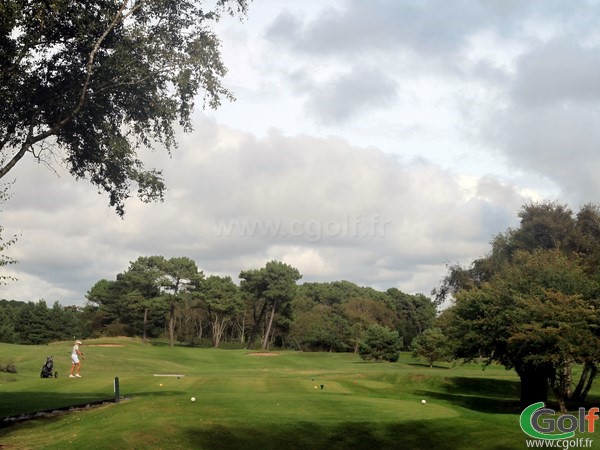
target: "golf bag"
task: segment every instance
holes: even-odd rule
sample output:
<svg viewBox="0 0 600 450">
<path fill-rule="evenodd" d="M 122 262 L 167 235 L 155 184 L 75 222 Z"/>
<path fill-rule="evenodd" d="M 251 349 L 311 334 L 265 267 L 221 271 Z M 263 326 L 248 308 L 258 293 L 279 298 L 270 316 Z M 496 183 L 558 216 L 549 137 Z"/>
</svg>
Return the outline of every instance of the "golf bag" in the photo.
<svg viewBox="0 0 600 450">
<path fill-rule="evenodd" d="M 52 356 L 49 356 L 46 361 L 46 362 L 42 367 L 40 375 L 41 378 L 53 378 L 51 377 L 57 378 L 58 376 L 58 372 L 53 372 L 53 365 L 54 365 Z"/>
</svg>

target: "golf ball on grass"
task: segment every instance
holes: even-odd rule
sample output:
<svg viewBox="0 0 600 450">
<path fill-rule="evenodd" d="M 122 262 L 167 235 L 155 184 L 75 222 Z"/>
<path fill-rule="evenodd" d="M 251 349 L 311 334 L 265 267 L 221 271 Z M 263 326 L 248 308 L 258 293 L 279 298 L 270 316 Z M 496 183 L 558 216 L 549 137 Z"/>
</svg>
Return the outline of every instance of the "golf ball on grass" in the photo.
<svg viewBox="0 0 600 450">
<path fill-rule="evenodd" d="M 191 397 L 191 401 L 194 402 L 196 401 L 195 397 Z"/>
<path fill-rule="evenodd" d="M 421 400 L 421 403 L 424 405 L 427 403 L 425 399 Z"/>
</svg>

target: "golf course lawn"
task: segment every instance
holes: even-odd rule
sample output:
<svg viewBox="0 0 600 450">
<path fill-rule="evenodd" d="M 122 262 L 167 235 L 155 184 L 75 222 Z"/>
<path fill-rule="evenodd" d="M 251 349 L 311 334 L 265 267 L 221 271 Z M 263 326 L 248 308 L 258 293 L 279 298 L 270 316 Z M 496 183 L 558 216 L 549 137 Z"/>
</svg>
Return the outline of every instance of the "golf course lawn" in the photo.
<svg viewBox="0 0 600 450">
<path fill-rule="evenodd" d="M 431 369 L 404 353 L 398 363 L 367 363 L 354 354 L 283 352 L 262 353 L 245 350 L 206 349 L 145 344 L 133 338 L 87 340 L 82 348 L 85 354 L 80 379 L 69 379 L 71 342 L 64 342 L 41 346 L 0 345 L 0 364 L 15 364 L 17 374 L 0 372 L 0 418 L 79 405 L 82 409 L 34 419 L 3 422 L 0 432 L 0 449 L 80 448 L 85 449 L 480 449 L 526 449 L 526 435 L 520 430 L 518 403 L 519 384 L 517 375 L 499 366 L 492 366 L 483 370 L 480 364 L 441 364 Z M 53 355 L 58 378 L 40 379 L 40 370 L 48 355 Z M 102 400 L 114 400 L 114 378 L 119 377 L 121 402 L 94 405 Z M 588 407 L 600 405 L 600 390 L 595 386 L 590 394 Z M 600 448 L 600 438 L 594 439 L 595 434 L 583 433 L 576 436 L 595 440 L 590 448 Z"/>
</svg>

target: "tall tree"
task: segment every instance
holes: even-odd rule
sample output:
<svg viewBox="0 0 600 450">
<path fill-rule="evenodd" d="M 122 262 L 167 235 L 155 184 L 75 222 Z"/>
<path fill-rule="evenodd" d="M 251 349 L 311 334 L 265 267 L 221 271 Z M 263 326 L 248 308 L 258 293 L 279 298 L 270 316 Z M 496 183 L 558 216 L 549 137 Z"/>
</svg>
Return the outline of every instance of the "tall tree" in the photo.
<svg viewBox="0 0 600 450">
<path fill-rule="evenodd" d="M 559 204 L 555 202 L 542 202 L 540 203 L 533 203 L 525 205 L 518 214 L 520 218 L 520 227 L 514 231 L 511 240 L 512 247 L 516 250 L 549 249 L 555 249 L 569 251 L 574 248 L 575 238 L 574 229 L 576 223 L 571 210 L 565 205 Z"/>
<path fill-rule="evenodd" d="M 277 261 L 269 261 L 264 268 L 244 271 L 240 272 L 241 284 L 241 289 L 251 295 L 255 301 L 254 306 L 254 323 L 249 337 L 248 348 L 252 347 L 260 326 L 266 318 L 265 331 L 262 342 L 262 349 L 268 349 L 270 336 L 275 315 L 278 310 L 283 310 L 293 299 L 295 295 L 296 283 L 302 276 L 298 270 L 287 264 Z"/>
<path fill-rule="evenodd" d="M 11 343 L 18 343 L 18 335 L 15 329 L 15 317 L 17 313 L 17 309 L 6 300 L 0 300 L 0 342 Z"/>
<path fill-rule="evenodd" d="M 126 304 L 122 301 L 123 289 L 116 281 L 102 279 L 97 282 L 90 288 L 86 294 L 88 305 L 96 307 L 94 331 L 100 331 L 108 325 L 116 322 L 120 322 L 124 319 Z"/>
<path fill-rule="evenodd" d="M 181 300 L 181 294 L 190 291 L 197 291 L 204 275 L 198 269 L 194 261 L 186 257 L 176 257 L 167 259 L 163 256 L 141 256 L 135 261 L 131 262 L 127 271 L 116 276 L 116 281 L 100 280 L 87 294 L 87 300 L 100 306 L 99 312 L 103 319 L 103 326 L 120 329 L 117 325 L 122 324 L 128 329 L 130 333 L 141 332 L 145 335 L 149 322 L 150 310 L 156 310 L 163 314 L 163 309 L 161 305 L 166 305 L 168 318 L 168 328 L 170 345 L 174 346 L 176 306 Z M 136 325 L 143 316 L 143 327 Z"/>
<path fill-rule="evenodd" d="M 203 338 L 205 327 L 204 327 L 208 314 L 206 306 L 202 299 L 202 294 L 196 291 L 181 293 L 181 300 L 178 302 L 176 312 L 176 334 L 178 340 L 193 346 L 197 344 Z"/>
<path fill-rule="evenodd" d="M 600 338 L 597 334 L 600 321 L 596 311 L 596 301 L 588 298 L 596 288 L 585 275 L 578 261 L 569 259 L 557 250 L 537 250 L 531 253 L 522 251 L 516 252 L 512 261 L 495 274 L 491 280 L 474 289 L 458 292 L 453 308 L 454 318 L 450 330 L 457 343 L 458 356 L 470 358 L 481 353 L 487 356 L 488 362 L 495 361 L 516 370 L 521 380 L 521 407 L 540 401 L 546 402 L 549 388 L 553 390 L 562 410 L 570 395 L 570 368 L 573 363 L 583 363 L 591 359 L 597 361 L 600 356 Z"/>
<path fill-rule="evenodd" d="M 51 340 L 51 324 L 49 318 L 49 311 L 46 302 L 40 299 L 37 303 L 29 302 L 19 309 L 15 321 L 15 330 L 18 334 L 19 338 L 19 343 L 26 344 L 45 344 Z"/>
<path fill-rule="evenodd" d="M 243 304 L 238 286 L 234 284 L 230 277 L 209 276 L 203 284 L 202 293 L 207 307 L 212 334 L 212 346 L 218 348 L 226 327 L 238 314 L 243 311 Z"/>
<path fill-rule="evenodd" d="M 168 321 L 169 341 L 169 346 L 174 347 L 175 327 L 175 311 L 176 305 L 181 299 L 180 294 L 194 290 L 199 291 L 201 283 L 204 277 L 203 273 L 199 271 L 195 262 L 187 257 L 175 257 L 168 259 L 161 257 L 156 257 L 152 263 L 161 273 L 158 281 L 162 289 L 168 294 L 169 304 L 169 317 Z"/>
<path fill-rule="evenodd" d="M 581 336 L 588 336 L 591 342 L 600 337 L 600 330 L 590 317 L 585 317 L 585 310 L 597 308 L 600 295 L 600 245 L 597 240 L 600 235 L 600 207 L 588 203 L 575 215 L 567 206 L 551 202 L 524 205 L 518 214 L 521 220 L 519 227 L 499 234 L 492 240 L 492 249 L 488 255 L 474 261 L 468 269 L 457 265 L 452 266 L 436 293 L 438 302 L 447 297 L 456 297 L 458 309 L 445 315 L 444 322 L 446 326 L 456 321 L 460 303 L 473 306 L 471 314 L 484 314 L 482 307 L 488 300 L 497 308 L 504 303 L 501 309 L 486 309 L 489 318 L 495 313 L 494 323 L 498 326 L 494 329 L 500 336 L 515 333 L 513 312 L 517 299 L 520 312 L 526 311 L 532 304 L 546 311 L 554 310 L 560 305 L 568 303 L 580 315 L 571 319 L 588 325 L 575 327 L 566 318 L 561 325 L 572 332 L 571 339 Z M 573 359 L 560 352 L 558 341 L 553 341 L 556 360 L 550 364 L 548 354 L 540 347 L 536 365 L 531 363 L 532 357 L 527 358 L 528 363 L 521 370 L 525 375 L 522 379 L 522 401 L 531 401 L 535 398 L 545 398 L 548 386 L 553 388 L 558 398 L 583 399 L 590 388 L 600 361 L 599 355 L 582 345 L 577 345 L 574 352 L 578 357 Z M 500 278 L 507 275 L 509 268 L 516 273 L 509 275 L 516 280 L 526 278 L 515 267 L 516 262 L 524 265 L 526 260 L 524 254 L 531 254 L 541 261 L 544 254 L 549 259 L 545 264 L 557 266 L 555 275 L 531 280 L 530 285 L 549 289 L 553 294 L 528 295 L 528 285 L 521 285 L 524 291 L 498 291 L 492 296 L 493 286 L 499 287 Z M 496 338 L 476 327 L 462 327 L 462 334 L 458 338 L 461 344 L 472 342 L 471 350 L 475 351 L 475 344 Z M 583 365 L 583 371 L 575 389 L 571 390 L 570 367 L 576 359 Z M 558 287 L 554 283 L 562 277 L 573 277 L 576 272 L 578 277 L 577 283 L 564 283 Z M 534 311 L 530 311 L 525 317 L 540 318 Z M 540 298 L 551 299 L 550 303 L 540 304 Z M 521 336 L 535 336 L 520 330 Z M 533 347 L 523 346 L 532 352 Z M 540 319 L 543 324 L 549 319 Z"/>
<path fill-rule="evenodd" d="M 137 319 L 143 315 L 142 324 L 142 338 L 145 343 L 148 336 L 148 331 L 150 319 L 151 311 L 157 311 L 161 312 L 161 306 L 164 302 L 161 296 L 161 288 L 159 283 L 159 279 L 162 274 L 157 262 L 163 262 L 162 257 L 153 256 L 149 257 L 140 257 L 135 261 L 131 262 L 127 271 L 117 275 L 116 280 L 119 285 L 123 287 L 123 293 L 121 300 Z M 140 329 L 133 324 L 138 320 L 132 320 L 132 326 L 136 332 Z"/>
<path fill-rule="evenodd" d="M 27 154 L 45 163 L 60 159 L 76 178 L 85 178 L 109 195 L 109 202 L 121 216 L 124 212 L 124 201 L 129 197 L 132 184 L 143 201 L 161 199 L 165 188 L 160 170 L 147 170 L 137 154 L 139 150 L 160 142 L 169 152 L 176 147 L 174 124 L 178 123 L 188 132 L 191 128 L 191 119 L 196 93 L 203 91 L 205 104 L 216 109 L 223 98 L 231 99 L 232 95 L 220 84 L 226 70 L 221 60 L 219 39 L 210 28 L 224 12 L 245 14 L 247 0 L 217 0 L 209 3 L 201 0 L 122 0 L 118 1 L 6 0 L 0 3 L 0 149 L 0 178 L 4 177 Z"/>
</svg>

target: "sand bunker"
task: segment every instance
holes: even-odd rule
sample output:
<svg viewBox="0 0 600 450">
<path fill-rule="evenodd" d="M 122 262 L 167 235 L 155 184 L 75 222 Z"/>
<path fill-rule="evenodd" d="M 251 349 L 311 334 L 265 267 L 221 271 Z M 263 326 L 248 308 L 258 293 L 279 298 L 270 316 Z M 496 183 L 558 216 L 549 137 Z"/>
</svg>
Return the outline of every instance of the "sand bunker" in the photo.
<svg viewBox="0 0 600 450">
<path fill-rule="evenodd" d="M 279 353 L 269 352 L 255 352 L 253 353 L 249 353 L 246 355 L 253 356 L 279 356 Z"/>
</svg>

